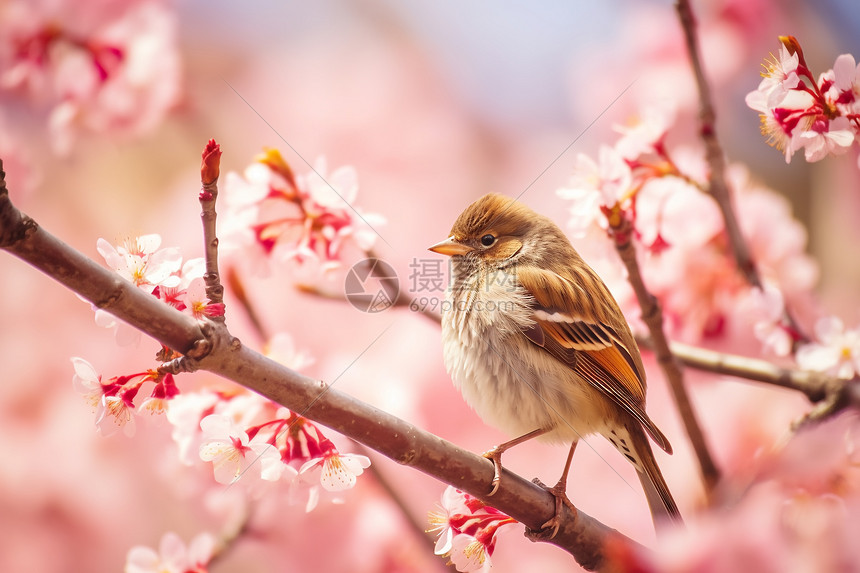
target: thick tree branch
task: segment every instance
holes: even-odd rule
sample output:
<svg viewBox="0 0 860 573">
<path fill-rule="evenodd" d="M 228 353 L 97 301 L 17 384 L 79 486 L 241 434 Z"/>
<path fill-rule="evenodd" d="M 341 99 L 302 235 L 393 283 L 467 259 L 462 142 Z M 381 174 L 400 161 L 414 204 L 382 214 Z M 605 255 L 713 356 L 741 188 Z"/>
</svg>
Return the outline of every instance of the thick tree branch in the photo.
<svg viewBox="0 0 860 573">
<path fill-rule="evenodd" d="M 12 205 L 5 187 L 5 175 L 0 159 L 0 247 L 19 257 L 71 290 L 81 295 L 98 308 L 105 310 L 134 326 L 147 325 L 142 330 L 166 346 L 191 357 L 199 357 L 209 352 L 209 344 L 203 337 L 199 326 L 193 318 L 176 311 L 155 297 L 143 293 L 126 281 L 43 230 L 37 223 Z"/>
<path fill-rule="evenodd" d="M 493 464 L 486 459 L 456 446 L 407 422 L 343 393 L 321 381 L 304 376 L 255 352 L 229 333 L 224 325 L 207 320 L 198 322 L 147 294 L 51 235 L 13 205 L 6 189 L 0 159 L 0 247 L 37 268 L 91 302 L 171 348 L 185 354 L 186 359 L 171 363 L 186 370 L 207 370 L 240 384 L 298 413 L 352 438 L 401 464 L 414 468 L 467 492 L 504 512 L 535 531 L 555 512 L 555 502 L 551 494 L 534 484 L 506 470 L 500 490 L 491 498 L 486 496 L 493 476 Z M 594 570 L 604 563 L 604 545 L 611 538 L 637 547 L 636 543 L 580 511 L 573 513 L 564 506 L 561 526 L 556 537 L 550 542 L 570 552 L 583 567 Z"/>
<path fill-rule="evenodd" d="M 393 504 L 398 508 L 415 536 L 422 539 L 428 537 L 426 526 L 426 520 L 422 522 L 410 509 L 404 498 L 384 472 L 380 471 L 377 464 L 373 463 L 366 471 L 374 478 Z M 234 268 L 228 268 L 227 279 L 233 293 L 239 301 L 239 305 L 246 313 L 259 338 L 264 341 L 270 340 L 271 336 L 262 323 L 254 305 L 248 297 L 242 280 Z M 364 455 L 371 457 L 370 450 L 360 443 L 355 442 L 358 451 Z M 439 567 L 443 567 L 442 561 L 438 560 Z M 341 301 L 345 301 L 344 297 L 337 297 Z M 315 290 L 310 294 L 316 294 Z"/>
</svg>

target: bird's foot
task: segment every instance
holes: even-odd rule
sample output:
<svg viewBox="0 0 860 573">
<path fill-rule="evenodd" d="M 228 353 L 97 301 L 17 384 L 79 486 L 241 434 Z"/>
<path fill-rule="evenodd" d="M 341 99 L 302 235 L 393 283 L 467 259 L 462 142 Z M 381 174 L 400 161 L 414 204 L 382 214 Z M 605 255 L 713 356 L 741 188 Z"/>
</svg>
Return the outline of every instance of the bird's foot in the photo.
<svg viewBox="0 0 860 573">
<path fill-rule="evenodd" d="M 563 505 L 567 506 L 576 517 L 577 510 L 569 499 L 566 494 L 566 485 L 564 481 L 560 481 L 553 487 L 546 486 L 541 480 L 535 478 L 531 481 L 553 495 L 555 499 L 555 509 L 553 517 L 543 523 L 539 530 L 527 529 L 526 536 L 533 541 L 540 540 L 549 540 L 554 538 L 557 534 L 561 524 L 561 513 Z"/>
<path fill-rule="evenodd" d="M 501 464 L 501 455 L 506 450 L 499 448 L 501 447 L 497 446 L 483 453 L 482 456 L 493 462 L 494 466 L 494 476 L 491 485 L 491 489 L 488 496 L 494 495 L 498 490 L 500 486 L 501 480 L 502 465 Z"/>
</svg>

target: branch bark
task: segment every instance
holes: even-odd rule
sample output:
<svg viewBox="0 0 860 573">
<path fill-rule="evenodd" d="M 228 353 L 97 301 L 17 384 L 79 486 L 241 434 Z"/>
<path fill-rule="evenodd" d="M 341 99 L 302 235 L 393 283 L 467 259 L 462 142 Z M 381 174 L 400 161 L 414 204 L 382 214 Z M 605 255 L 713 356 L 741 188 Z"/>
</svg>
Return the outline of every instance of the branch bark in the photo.
<svg viewBox="0 0 860 573">
<path fill-rule="evenodd" d="M 555 501 L 552 494 L 506 469 L 500 489 L 491 499 L 487 497 L 493 474 L 493 462 L 465 450 L 390 414 L 358 400 L 320 381 L 305 376 L 267 358 L 247 347 L 229 333 L 225 325 L 208 320 L 197 321 L 150 296 L 42 229 L 33 219 L 19 211 L 10 201 L 0 159 L 0 247 L 35 267 L 91 302 L 152 337 L 164 345 L 183 354 L 185 358 L 169 363 L 184 371 L 207 370 L 242 385 L 294 411 L 357 441 L 404 465 L 416 469 L 469 493 L 504 512 L 535 531 L 555 513 Z M 604 547 L 609 539 L 642 549 L 637 543 L 582 512 L 563 507 L 561 526 L 556 537 L 548 541 L 571 553 L 580 565 L 592 571 L 605 563 Z"/>
<path fill-rule="evenodd" d="M 741 356 L 722 353 L 675 342 L 669 344 L 673 355 L 685 365 L 701 370 L 736 377 L 768 384 L 803 393 L 815 406 L 798 424 L 818 421 L 835 414 L 849 407 L 860 409 L 860 377 L 856 376 L 850 380 L 842 379 L 821 373 L 780 367 L 768 361 Z M 644 347 L 651 347 L 651 340 L 641 342 Z"/>
</svg>

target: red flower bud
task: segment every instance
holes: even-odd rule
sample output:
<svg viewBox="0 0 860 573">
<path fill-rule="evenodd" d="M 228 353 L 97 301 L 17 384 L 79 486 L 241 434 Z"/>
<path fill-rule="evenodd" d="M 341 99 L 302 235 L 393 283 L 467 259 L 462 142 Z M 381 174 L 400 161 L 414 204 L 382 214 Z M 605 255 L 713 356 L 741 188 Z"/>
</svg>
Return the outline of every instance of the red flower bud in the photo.
<svg viewBox="0 0 860 573">
<path fill-rule="evenodd" d="M 216 181 L 220 174 L 220 164 L 221 152 L 220 145 L 216 143 L 214 139 L 210 139 L 205 148 L 202 155 L 201 176 L 201 180 L 204 185 L 208 185 Z"/>
</svg>

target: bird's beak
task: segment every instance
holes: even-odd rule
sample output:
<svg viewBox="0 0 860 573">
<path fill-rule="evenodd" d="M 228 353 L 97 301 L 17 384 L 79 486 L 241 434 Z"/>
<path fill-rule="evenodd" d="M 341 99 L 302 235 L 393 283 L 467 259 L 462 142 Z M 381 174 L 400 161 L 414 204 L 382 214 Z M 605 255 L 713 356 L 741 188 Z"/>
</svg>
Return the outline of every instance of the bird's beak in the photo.
<svg viewBox="0 0 860 573">
<path fill-rule="evenodd" d="M 452 236 L 447 239 L 440 242 L 435 245 L 431 246 L 428 250 L 441 254 L 450 256 L 457 255 L 464 255 L 472 251 L 473 249 L 455 240 L 453 236 Z"/>
</svg>

